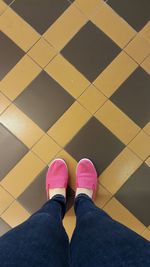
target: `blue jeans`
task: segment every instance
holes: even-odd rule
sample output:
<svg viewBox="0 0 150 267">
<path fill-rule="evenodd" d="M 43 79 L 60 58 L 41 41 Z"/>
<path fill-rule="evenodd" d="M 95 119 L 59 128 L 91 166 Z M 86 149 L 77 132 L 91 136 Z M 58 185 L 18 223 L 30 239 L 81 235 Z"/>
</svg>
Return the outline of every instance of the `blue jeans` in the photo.
<svg viewBox="0 0 150 267">
<path fill-rule="evenodd" d="M 150 267 L 150 242 L 146 240 L 136 233 L 125 226 L 114 220 L 105 212 L 97 207 L 89 197 L 81 193 L 75 200 L 75 204 L 74 206 L 77 219 L 77 223 L 70 243 L 62 223 L 62 220 L 65 214 L 66 208 L 65 197 L 58 195 L 47 201 L 42 208 L 32 215 L 24 222 L 3 235 L 0 239 L 0 267 L 66 267 L 70 266 L 75 267 Z"/>
</svg>

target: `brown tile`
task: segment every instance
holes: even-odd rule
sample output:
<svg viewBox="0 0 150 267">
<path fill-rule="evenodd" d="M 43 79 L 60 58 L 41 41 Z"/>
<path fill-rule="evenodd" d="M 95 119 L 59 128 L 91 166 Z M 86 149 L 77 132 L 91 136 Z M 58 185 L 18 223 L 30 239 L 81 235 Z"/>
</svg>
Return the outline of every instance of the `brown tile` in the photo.
<svg viewBox="0 0 150 267">
<path fill-rule="evenodd" d="M 47 65 L 50 61 L 57 53 L 57 51 L 47 42 L 42 38 L 28 51 L 28 55 L 37 63 L 43 68 Z"/>
<path fill-rule="evenodd" d="M 104 103 L 104 105 L 93 115 L 101 122 L 120 139 L 123 143 L 127 145 L 136 135 L 140 130 L 140 127 L 134 123 L 131 119 L 116 106 L 110 101 L 109 100 Z M 111 113 L 111 117 L 110 115 Z M 118 126 L 119 124 L 119 128 Z"/>
<path fill-rule="evenodd" d="M 41 2 L 41 0 L 35 0 L 37 1 L 31 0 L 16 0 L 12 3 L 11 7 L 26 21 L 41 34 L 43 34 L 57 19 L 69 6 L 70 5 L 69 1 L 63 0 L 45 0 Z"/>
<path fill-rule="evenodd" d="M 28 187 L 22 193 L 17 199 L 20 204 L 31 214 L 35 212 L 42 207 L 42 206 L 47 200 L 46 192 L 45 187 L 45 179 L 48 168 L 47 165 L 34 179 Z"/>
<path fill-rule="evenodd" d="M 44 131 L 46 132 L 62 115 L 74 102 L 76 100 L 72 96 L 51 77 L 43 70 L 26 88 L 15 100 L 14 103 L 29 117 Z"/>
<path fill-rule="evenodd" d="M 97 6 L 97 11 L 91 17 L 92 22 L 94 23 L 112 39 L 118 45 L 122 48 L 131 40 L 136 33 L 136 31 L 119 16 L 110 6 L 105 3 L 104 3 L 100 5 L 99 4 L 99 9 Z"/>
<path fill-rule="evenodd" d="M 44 132 L 28 117 L 19 109 L 13 104 L 11 104 L 0 117 L 0 122 L 6 127 L 23 142 L 26 146 L 30 148 L 38 139 L 44 135 Z"/>
<path fill-rule="evenodd" d="M 42 170 L 45 166 L 43 162 L 31 152 L 30 152 L 26 154 L 19 162 L 5 177 L 1 182 L 0 184 L 15 198 L 17 198 L 31 183 L 34 179 Z"/>
<path fill-rule="evenodd" d="M 150 203 L 150 178 L 149 180 L 150 174 L 150 168 L 147 164 L 143 163 L 130 177 L 117 192 L 114 197 L 123 205 L 142 222 L 145 226 L 149 226 L 150 224 L 149 204 L 147 203 Z"/>
<path fill-rule="evenodd" d="M 140 132 L 128 145 L 129 148 L 143 160 L 145 160 L 150 154 L 150 136 L 148 136 L 148 135 L 143 132 L 145 131 L 140 131 Z"/>
<path fill-rule="evenodd" d="M 0 92 L 0 113 L 2 113 L 9 105 L 11 103 L 6 96 L 3 96 L 5 95 Z"/>
<path fill-rule="evenodd" d="M 137 67 L 138 66 L 126 53 L 122 51 L 108 66 L 97 78 L 93 83 L 102 93 L 108 97 L 110 97 L 118 88 L 131 74 Z"/>
<path fill-rule="evenodd" d="M 141 1 L 142 0 L 136 0 L 136 2 L 132 1 L 129 2 L 120 0 L 120 1 L 113 0 L 109 0 L 108 3 L 120 16 L 126 20 L 128 24 L 129 24 L 138 31 L 142 28 L 149 19 L 149 1 L 145 0 Z"/>
<path fill-rule="evenodd" d="M 75 102 L 51 128 L 49 129 L 47 133 L 61 146 L 65 146 L 70 140 L 81 128 L 90 118 L 91 116 L 91 114 L 87 111 L 77 102 Z"/>
<path fill-rule="evenodd" d="M 0 32 L 0 56 L 1 60 L 0 75 L 0 79 L 2 80 L 7 74 L 17 63 L 24 55 L 24 51 L 18 47 L 15 43 L 2 32 Z"/>
<path fill-rule="evenodd" d="M 90 21 L 89 20 L 67 44 L 61 51 L 61 54 L 72 64 L 91 82 L 93 82 L 97 77 L 110 63 L 118 54 L 120 52 L 120 48 L 102 31 L 97 27 Z"/>
<path fill-rule="evenodd" d="M 150 95 L 150 77 L 147 72 L 146 72 L 139 66 L 129 77 L 127 80 L 122 83 L 122 84 L 115 93 L 111 96 L 110 100 L 128 116 L 138 125 L 142 128 L 150 121 L 149 103 Z"/>
<path fill-rule="evenodd" d="M 150 56 L 149 56 L 142 62 L 141 66 L 149 75 L 150 73 Z"/>
<path fill-rule="evenodd" d="M 145 230 L 145 226 L 130 212 L 116 199 L 114 197 L 104 206 L 103 210 L 106 212 L 114 219 L 128 227 L 139 234 L 140 234 Z"/>
<path fill-rule="evenodd" d="M 40 37 L 40 35 L 27 23 L 18 15 L 10 8 L 8 8 L 2 15 L 0 19 L 1 29 L 7 36 L 11 39 L 21 48 L 26 52 Z M 11 28 L 10 26 L 11 24 Z"/>
<path fill-rule="evenodd" d="M 25 221 L 25 220 L 29 218 L 30 214 L 16 201 L 14 201 L 9 207 L 1 216 L 1 217 L 6 223 L 12 227 L 14 227 Z M 15 213 L 15 217 L 14 215 Z"/>
<path fill-rule="evenodd" d="M 44 38 L 56 48 L 59 50 L 63 48 L 66 43 L 75 35 L 77 31 L 79 31 L 81 27 L 85 24 L 87 20 L 78 9 L 77 9 L 75 4 L 73 3 L 57 20 L 44 34 Z M 65 31 L 65 35 L 64 33 Z"/>
<path fill-rule="evenodd" d="M 0 172 L 0 180 L 2 180 L 7 174 L 21 159 L 28 151 L 28 148 L 19 140 L 6 128 L 1 124 L 0 125 L 0 152 L 1 150 L 0 159 L 0 167 L 1 165 Z"/>
<path fill-rule="evenodd" d="M 10 230 L 11 228 L 5 221 L 0 218 L 0 236 L 4 235 L 4 234 Z"/>
<path fill-rule="evenodd" d="M 93 114 L 94 113 L 102 106 L 107 99 L 95 86 L 91 84 L 81 95 L 78 99 L 78 102 L 86 108 L 89 112 Z"/>
<path fill-rule="evenodd" d="M 61 148 L 51 137 L 46 134 L 32 147 L 32 151 L 47 164 L 51 161 L 54 156 L 61 150 Z"/>
<path fill-rule="evenodd" d="M 1 186 L 0 187 L 0 215 L 5 211 L 14 200 L 12 196 Z"/>
<path fill-rule="evenodd" d="M 132 41 L 131 39 L 131 41 L 124 49 L 125 52 L 130 56 L 138 63 L 140 64 L 150 53 L 150 43 L 139 34 L 137 35 L 136 36 Z"/>
<path fill-rule="evenodd" d="M 90 82 L 79 72 L 63 57 L 59 54 L 49 63 L 45 69 L 46 72 L 54 79 L 67 91 L 74 97 L 77 98 L 90 84 Z M 68 78 L 69 76 L 69 80 Z"/>
<path fill-rule="evenodd" d="M 142 163 L 142 160 L 141 160 L 131 151 L 126 147 L 112 162 L 104 171 L 99 177 L 98 179 L 100 184 L 102 184 L 107 190 L 113 194 L 115 194 L 118 190 L 126 181 L 137 169 Z"/>
<path fill-rule="evenodd" d="M 95 165 L 97 169 L 98 174 L 102 172 L 113 160 L 122 150 L 124 148 L 124 144 L 116 137 L 101 123 L 94 117 L 93 117 L 85 123 L 85 124 L 68 143 L 65 147 L 64 149 L 73 157 L 78 161 L 82 158 L 86 157 L 92 160 Z"/>
<path fill-rule="evenodd" d="M 13 101 L 37 75 L 41 72 L 41 68 L 29 57 L 26 54 L 15 66 L 1 82 L 0 85 L 0 89 L 7 97 Z"/>
</svg>

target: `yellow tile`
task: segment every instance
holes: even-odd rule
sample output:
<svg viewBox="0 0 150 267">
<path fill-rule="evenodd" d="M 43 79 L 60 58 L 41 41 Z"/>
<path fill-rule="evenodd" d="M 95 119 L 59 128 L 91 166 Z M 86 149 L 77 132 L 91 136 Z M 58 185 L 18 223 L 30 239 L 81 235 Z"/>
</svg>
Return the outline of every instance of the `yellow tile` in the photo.
<svg viewBox="0 0 150 267">
<path fill-rule="evenodd" d="M 150 56 L 148 56 L 142 63 L 141 65 L 144 70 L 149 74 L 150 74 Z"/>
<path fill-rule="evenodd" d="M 0 90 L 9 98 L 13 101 L 32 81 L 40 73 L 41 69 L 29 56 L 25 55 L 15 66 L 4 78 L 1 82 L 0 85 Z"/>
<path fill-rule="evenodd" d="M 53 24 L 44 34 L 44 38 L 50 42 L 53 46 L 59 50 L 61 50 L 65 45 L 80 29 L 86 22 L 87 20 L 82 14 L 76 7 L 75 7 L 74 2 Z"/>
<path fill-rule="evenodd" d="M 97 8 L 101 2 L 104 2 L 100 0 L 76 0 L 75 1 L 75 5 L 77 5 L 77 6 L 87 17 L 97 10 Z"/>
<path fill-rule="evenodd" d="M 57 51 L 47 42 L 42 38 L 28 51 L 28 55 L 34 60 L 43 68 L 47 65 L 50 61 L 57 53 Z"/>
<path fill-rule="evenodd" d="M 90 118 L 91 116 L 91 114 L 87 111 L 77 102 L 75 102 L 60 118 L 48 131 L 47 133 L 60 145 L 63 146 L 65 146 L 70 140 L 81 128 Z"/>
<path fill-rule="evenodd" d="M 150 136 L 148 136 L 148 135 L 143 132 L 145 131 L 141 131 L 128 145 L 129 148 L 135 153 L 143 160 L 145 160 L 150 154 Z"/>
<path fill-rule="evenodd" d="M 1 0 L 0 3 L 0 15 L 6 10 L 8 6 Z"/>
<path fill-rule="evenodd" d="M 143 36 L 146 40 L 150 42 L 150 20 L 142 29 L 139 33 L 142 37 Z"/>
<path fill-rule="evenodd" d="M 104 206 L 103 210 L 107 212 L 113 219 L 121 223 L 139 234 L 140 234 L 145 230 L 145 226 L 130 212 L 116 199 L 114 197 Z"/>
<path fill-rule="evenodd" d="M 94 113 L 102 106 L 107 99 L 95 86 L 91 84 L 83 93 L 78 99 L 78 102 L 83 105 L 86 109 L 93 114 Z"/>
<path fill-rule="evenodd" d="M 119 189 L 127 180 L 137 169 L 142 164 L 142 160 L 141 160 L 131 151 L 126 147 L 112 162 L 103 172 L 99 177 L 98 179 L 100 184 L 102 184 L 107 190 L 113 194 L 115 194 Z"/>
<path fill-rule="evenodd" d="M 138 64 L 133 61 L 127 54 L 122 51 L 108 66 L 96 79 L 94 82 L 93 82 L 96 87 L 101 90 L 101 92 L 105 94 L 108 97 L 110 97 L 119 87 L 131 74 L 138 66 Z"/>
<path fill-rule="evenodd" d="M 15 135 L 28 147 L 30 148 L 43 134 L 44 136 L 44 131 L 36 124 L 27 116 L 18 108 L 13 104 L 11 104 L 2 114 L 0 117 L 0 122 L 3 124 Z"/>
<path fill-rule="evenodd" d="M 150 167 L 150 158 L 149 156 L 145 163 Z"/>
<path fill-rule="evenodd" d="M 5 190 L 4 189 L 1 185 L 0 187 L 0 214 L 2 214 L 14 200 L 12 196 Z"/>
<path fill-rule="evenodd" d="M 69 238 L 70 241 L 75 227 L 76 225 L 76 219 L 74 211 L 74 210 L 73 206 L 66 214 L 64 218 L 63 223 L 64 226 Z"/>
<path fill-rule="evenodd" d="M 148 41 L 138 34 L 125 48 L 124 51 L 126 51 L 126 53 L 132 57 L 136 62 L 140 63 L 149 55 L 150 51 L 150 43 Z"/>
<path fill-rule="evenodd" d="M 149 136 L 150 134 L 150 122 L 148 123 L 147 124 L 143 129 Z"/>
<path fill-rule="evenodd" d="M 45 70 L 46 70 L 48 74 L 52 76 L 60 85 L 74 97 L 77 98 L 90 84 L 90 82 L 78 71 L 63 57 L 61 55 L 57 55 L 47 66 Z"/>
<path fill-rule="evenodd" d="M 0 91 L 0 113 L 1 113 L 8 107 L 11 102 L 7 99 L 9 98 L 6 98 Z"/>
<path fill-rule="evenodd" d="M 149 241 L 150 241 L 150 230 L 148 228 L 146 229 L 145 230 L 142 234 L 143 237 Z"/>
<path fill-rule="evenodd" d="M 114 134 L 125 144 L 128 144 L 140 130 L 140 127 L 138 126 L 124 113 L 115 105 L 110 101 L 109 100 L 104 103 L 104 105 L 93 115 L 101 122 Z"/>
<path fill-rule="evenodd" d="M 37 157 L 31 152 L 28 152 L 17 164 L 5 177 L 0 183 L 14 198 L 17 198 L 31 183 L 35 178 L 42 170 L 46 165 Z"/>
<path fill-rule="evenodd" d="M 101 208 L 111 199 L 112 195 L 109 191 L 104 188 L 101 184 L 98 184 L 97 188 L 95 201 L 94 201 L 97 207 L 98 206 L 100 208 Z"/>
<path fill-rule="evenodd" d="M 61 149 L 56 142 L 46 134 L 32 147 L 32 151 L 46 163 L 48 164 L 50 161 Z"/>
<path fill-rule="evenodd" d="M 76 186 L 76 171 L 77 161 L 68 153 L 64 150 L 63 149 L 59 152 L 58 153 L 56 157 L 64 159 L 67 164 L 69 173 L 69 186 L 73 189 L 75 190 Z"/>
<path fill-rule="evenodd" d="M 29 218 L 30 214 L 16 201 L 14 202 L 13 202 L 11 206 L 1 215 L 3 216 L 1 216 L 4 221 L 12 227 L 14 227 L 20 224 Z"/>
<path fill-rule="evenodd" d="M 101 4 L 97 7 L 97 11 L 90 17 L 91 21 L 105 33 L 115 42 L 122 48 L 131 40 L 136 33 L 136 31 L 124 20 L 116 13 L 115 12 L 110 6 L 105 3 Z"/>
<path fill-rule="evenodd" d="M 21 48 L 26 52 L 40 37 L 40 35 L 27 23 L 16 13 L 10 8 L 8 8 L 2 15 L 0 18 L 0 20 L 1 30 Z"/>
</svg>

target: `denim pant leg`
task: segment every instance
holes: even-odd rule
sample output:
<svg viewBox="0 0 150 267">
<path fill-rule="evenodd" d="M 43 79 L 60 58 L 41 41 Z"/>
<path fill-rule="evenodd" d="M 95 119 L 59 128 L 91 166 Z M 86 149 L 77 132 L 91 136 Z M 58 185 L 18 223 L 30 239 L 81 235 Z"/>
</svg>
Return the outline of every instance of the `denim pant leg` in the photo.
<svg viewBox="0 0 150 267">
<path fill-rule="evenodd" d="M 72 267 L 146 267 L 150 266 L 150 242 L 146 240 L 136 233 L 120 223 L 112 219 L 107 213 L 95 206 L 92 200 L 88 196 L 81 194 L 75 199 L 75 209 L 77 220 L 76 228 L 73 234 L 70 246 L 70 250 L 71 264 Z"/>
<path fill-rule="evenodd" d="M 5 234 L 0 238 L 0 267 L 61 267 L 69 267 L 69 242 L 68 237 L 62 224 L 62 218 L 64 217 L 66 204 L 65 203 L 65 199 L 62 195 L 58 195 L 49 200 L 45 203 L 42 208 L 32 215 L 24 222 L 11 230 Z"/>
</svg>

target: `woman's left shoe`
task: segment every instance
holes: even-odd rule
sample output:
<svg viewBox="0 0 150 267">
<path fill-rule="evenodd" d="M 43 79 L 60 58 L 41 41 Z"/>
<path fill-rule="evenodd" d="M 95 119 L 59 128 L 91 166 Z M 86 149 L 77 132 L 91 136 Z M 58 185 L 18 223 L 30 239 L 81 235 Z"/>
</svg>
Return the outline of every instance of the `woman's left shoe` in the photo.
<svg viewBox="0 0 150 267">
<path fill-rule="evenodd" d="M 54 195 L 59 194 L 66 196 L 66 190 L 68 182 L 68 170 L 66 162 L 62 159 L 58 158 L 54 160 L 53 160 L 50 165 L 47 172 L 46 177 L 46 187 L 47 199 L 49 199 L 53 197 Z"/>
</svg>

